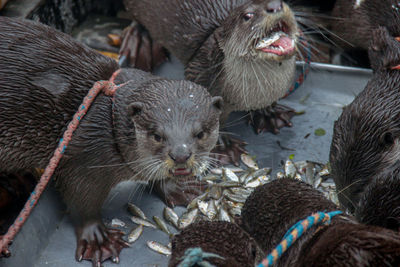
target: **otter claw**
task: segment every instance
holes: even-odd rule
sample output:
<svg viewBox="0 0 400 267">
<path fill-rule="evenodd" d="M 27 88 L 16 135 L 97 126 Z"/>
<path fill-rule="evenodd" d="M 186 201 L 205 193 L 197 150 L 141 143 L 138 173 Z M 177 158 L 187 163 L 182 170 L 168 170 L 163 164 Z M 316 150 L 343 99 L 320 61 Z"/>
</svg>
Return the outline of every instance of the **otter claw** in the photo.
<svg viewBox="0 0 400 267">
<path fill-rule="evenodd" d="M 251 118 L 249 122 L 252 124 L 256 133 L 259 134 L 263 132 L 271 132 L 277 134 L 280 132 L 279 129 L 285 127 L 292 127 L 291 118 L 297 113 L 292 109 L 283 105 L 274 104 L 269 107 L 265 109 L 261 110 L 253 111 L 251 113 Z"/>
<path fill-rule="evenodd" d="M 221 135 L 216 146 L 212 151 L 212 155 L 219 160 L 222 165 L 233 164 L 236 166 L 240 166 L 240 154 L 247 154 L 248 152 L 244 147 L 247 143 L 239 139 L 238 139 L 224 135 Z"/>
</svg>

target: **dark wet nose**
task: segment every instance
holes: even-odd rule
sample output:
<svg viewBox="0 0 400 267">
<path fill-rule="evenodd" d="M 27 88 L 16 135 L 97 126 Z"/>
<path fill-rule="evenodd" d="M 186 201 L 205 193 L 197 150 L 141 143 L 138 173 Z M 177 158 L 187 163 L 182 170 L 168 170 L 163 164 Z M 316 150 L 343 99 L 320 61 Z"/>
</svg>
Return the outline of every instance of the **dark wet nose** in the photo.
<svg viewBox="0 0 400 267">
<path fill-rule="evenodd" d="M 268 2 L 267 7 L 266 9 L 268 13 L 273 13 L 280 12 L 282 10 L 283 6 L 283 4 L 281 0 L 273 0 Z"/>
<path fill-rule="evenodd" d="M 174 153 L 170 152 L 169 155 L 172 160 L 176 163 L 181 164 L 186 163 L 187 161 L 191 156 L 191 152 L 178 153 Z"/>
</svg>

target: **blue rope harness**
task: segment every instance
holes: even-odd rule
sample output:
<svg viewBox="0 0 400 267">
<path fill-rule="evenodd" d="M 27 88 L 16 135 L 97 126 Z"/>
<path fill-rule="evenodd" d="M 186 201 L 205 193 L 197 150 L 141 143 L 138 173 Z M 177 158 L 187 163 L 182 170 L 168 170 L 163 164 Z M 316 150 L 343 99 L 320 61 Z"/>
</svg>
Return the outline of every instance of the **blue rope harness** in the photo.
<svg viewBox="0 0 400 267">
<path fill-rule="evenodd" d="M 212 253 L 204 252 L 201 248 L 198 247 L 194 248 L 190 248 L 186 250 L 184 256 L 182 257 L 183 261 L 176 267 L 190 267 L 196 265 L 203 267 L 217 267 L 213 265 L 206 261 L 204 261 L 205 258 L 209 258 L 211 257 L 218 258 L 223 260 L 224 258 L 216 254 Z"/>
</svg>

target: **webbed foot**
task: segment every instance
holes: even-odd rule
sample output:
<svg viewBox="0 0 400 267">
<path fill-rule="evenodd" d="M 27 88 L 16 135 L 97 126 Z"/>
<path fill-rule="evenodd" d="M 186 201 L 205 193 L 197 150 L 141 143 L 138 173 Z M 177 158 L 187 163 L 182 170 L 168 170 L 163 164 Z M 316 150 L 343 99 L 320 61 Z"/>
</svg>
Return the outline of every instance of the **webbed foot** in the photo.
<svg viewBox="0 0 400 267">
<path fill-rule="evenodd" d="M 148 33 L 139 23 L 133 22 L 130 26 L 125 29 L 123 33 L 123 40 L 120 48 L 119 57 L 119 65 L 123 67 L 127 66 L 140 69 L 149 72 L 153 70 L 157 66 L 164 62 L 167 58 L 167 52 L 162 46 L 157 43 L 152 41 Z"/>
<path fill-rule="evenodd" d="M 174 179 L 168 178 L 162 181 L 155 182 L 154 187 L 156 192 L 165 203 L 168 207 L 182 206 L 186 206 L 195 198 L 204 193 L 207 187 L 207 183 L 203 181 L 198 181 L 195 177 L 191 176 L 191 177 L 180 179 Z"/>
<path fill-rule="evenodd" d="M 115 263 L 119 263 L 119 255 L 120 251 L 124 248 L 129 247 L 129 244 L 122 239 L 122 237 L 124 234 L 122 231 L 114 229 L 108 229 L 100 222 L 95 221 L 95 222 L 88 223 L 81 227 L 77 229 L 78 242 L 77 240 L 76 259 L 77 261 L 86 260 L 92 260 L 92 267 L 100 267 L 102 262 L 110 258 Z"/>
<path fill-rule="evenodd" d="M 240 166 L 240 155 L 244 153 L 248 153 L 244 147 L 247 143 L 239 139 L 234 138 L 226 135 L 225 134 L 221 134 L 218 141 L 216 146 L 211 152 L 214 157 L 219 160 L 222 165 L 233 164 L 236 166 Z"/>
<path fill-rule="evenodd" d="M 292 127 L 291 118 L 296 114 L 295 110 L 283 105 L 274 104 L 264 109 L 251 112 L 251 117 L 250 122 L 253 126 L 254 129 L 257 134 L 264 132 L 271 132 L 277 134 L 280 132 L 279 129 L 286 126 L 288 127 Z"/>
</svg>

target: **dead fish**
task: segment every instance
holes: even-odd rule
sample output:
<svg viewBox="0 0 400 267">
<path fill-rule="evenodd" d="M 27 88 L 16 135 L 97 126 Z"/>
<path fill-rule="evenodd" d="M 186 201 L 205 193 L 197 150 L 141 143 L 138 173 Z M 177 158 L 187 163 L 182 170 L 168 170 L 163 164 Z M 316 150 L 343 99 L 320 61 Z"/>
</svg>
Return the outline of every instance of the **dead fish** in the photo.
<svg viewBox="0 0 400 267">
<path fill-rule="evenodd" d="M 285 178 L 285 174 L 282 172 L 278 172 L 276 175 L 277 179 Z"/>
<path fill-rule="evenodd" d="M 228 181 L 239 182 L 239 179 L 237 175 L 229 169 L 227 168 L 222 168 L 223 176 Z"/>
<path fill-rule="evenodd" d="M 314 170 L 315 167 L 314 166 L 312 163 L 309 163 L 306 168 L 305 177 L 306 175 L 306 182 L 312 185 L 314 184 L 315 173 Z"/>
<path fill-rule="evenodd" d="M 196 208 L 198 207 L 197 205 L 197 201 L 206 199 L 208 196 L 208 192 L 206 192 L 201 195 L 195 198 L 188 204 L 187 209 L 187 210 L 191 210 Z"/>
<path fill-rule="evenodd" d="M 216 186 L 212 186 L 209 191 L 208 194 L 209 197 L 216 200 L 220 199 L 222 195 L 222 191 L 221 187 Z"/>
<path fill-rule="evenodd" d="M 230 181 L 226 181 L 216 184 L 216 186 L 224 188 L 236 187 L 240 187 L 242 186 L 241 183 Z"/>
<path fill-rule="evenodd" d="M 302 176 L 298 173 L 297 172 L 294 178 L 295 179 L 302 181 Z"/>
<path fill-rule="evenodd" d="M 240 187 L 233 187 L 228 189 L 232 194 L 240 195 L 246 197 L 247 197 L 254 191 L 246 188 Z"/>
<path fill-rule="evenodd" d="M 221 206 L 219 210 L 218 216 L 218 220 L 221 221 L 233 222 L 233 220 L 229 214 L 229 213 L 224 206 Z"/>
<path fill-rule="evenodd" d="M 228 200 L 238 203 L 245 203 L 245 202 L 247 198 L 247 197 L 239 195 L 229 193 L 228 191 L 224 191 L 224 195 Z"/>
<path fill-rule="evenodd" d="M 172 235 L 172 234 L 168 228 L 168 227 L 164 220 L 163 220 L 157 216 L 153 216 L 153 219 L 159 228 L 161 230 L 170 236 Z"/>
<path fill-rule="evenodd" d="M 222 175 L 222 169 L 220 168 L 214 168 L 210 170 L 211 173 L 217 175 Z"/>
<path fill-rule="evenodd" d="M 285 163 L 284 169 L 286 177 L 290 178 L 294 178 L 296 174 L 296 168 L 294 164 L 291 160 L 287 160 Z"/>
<path fill-rule="evenodd" d="M 134 222 L 136 224 L 157 229 L 157 227 L 155 225 L 148 221 L 138 217 L 134 216 L 131 217 L 132 222 Z"/>
<path fill-rule="evenodd" d="M 327 163 L 318 173 L 318 175 L 322 176 L 320 177 L 330 175 L 329 166 Z"/>
<path fill-rule="evenodd" d="M 209 204 L 207 204 L 209 203 L 201 200 L 198 200 L 197 202 L 197 206 L 200 211 L 203 215 L 207 216 L 207 212 Z"/>
<path fill-rule="evenodd" d="M 128 238 L 128 242 L 131 243 L 135 242 L 141 235 L 143 231 L 143 225 L 139 225 L 139 226 L 135 228 L 129 233 Z"/>
<path fill-rule="evenodd" d="M 329 194 L 329 199 L 333 202 L 338 206 L 339 206 L 339 202 L 338 197 L 336 192 L 332 191 L 330 191 Z"/>
<path fill-rule="evenodd" d="M 178 228 L 178 224 L 179 218 L 177 214 L 170 208 L 169 207 L 165 207 L 163 213 L 164 219 L 168 222 L 172 224 L 175 228 Z"/>
<path fill-rule="evenodd" d="M 208 182 L 210 181 L 211 182 L 215 182 L 221 179 L 221 177 L 216 175 L 211 174 L 206 176 L 205 176 L 200 179 Z"/>
<path fill-rule="evenodd" d="M 144 213 L 140 208 L 135 205 L 131 203 L 128 203 L 128 211 L 134 216 L 140 217 L 141 218 L 145 220 L 147 219 L 147 218 Z"/>
<path fill-rule="evenodd" d="M 126 226 L 125 222 L 121 221 L 120 219 L 114 218 L 113 220 L 112 218 L 111 225 L 113 227 L 124 227 Z"/>
<path fill-rule="evenodd" d="M 270 45 L 278 40 L 279 40 L 282 35 L 287 35 L 282 32 L 277 32 L 270 36 L 271 37 L 266 37 L 260 40 L 256 45 L 256 49 L 260 49 L 268 47 Z"/>
<path fill-rule="evenodd" d="M 241 154 L 241 156 L 240 156 L 242 161 L 247 167 L 258 170 L 259 168 L 256 162 L 255 161 L 250 155 L 246 154 Z"/>
<path fill-rule="evenodd" d="M 305 174 L 306 170 L 306 166 L 307 167 L 309 163 L 306 161 L 298 161 L 300 162 L 295 162 L 294 164 L 297 170 L 297 172 L 299 172 L 301 174 Z"/>
<path fill-rule="evenodd" d="M 197 217 L 199 213 L 199 211 L 198 209 L 194 209 L 192 210 L 187 212 L 182 215 L 178 222 L 178 228 L 181 229 L 182 229 L 186 227 L 192 223 L 194 222 Z"/>
<path fill-rule="evenodd" d="M 321 185 L 322 179 L 317 173 L 317 176 L 315 178 L 314 185 L 313 183 L 314 188 L 317 188 Z"/>
<path fill-rule="evenodd" d="M 263 168 L 252 172 L 247 178 L 242 180 L 244 184 L 246 184 L 256 179 L 261 176 L 265 176 L 271 173 L 272 169 L 270 168 Z"/>
<path fill-rule="evenodd" d="M 211 200 L 208 202 L 208 206 L 207 210 L 206 215 L 210 220 L 214 220 L 218 212 L 217 207 L 215 200 Z"/>
<path fill-rule="evenodd" d="M 258 177 L 255 179 L 248 181 L 249 182 L 245 184 L 246 189 L 247 188 L 255 188 L 261 185 L 263 185 L 267 183 L 271 180 L 269 175 L 267 176 L 262 176 Z M 278 177 L 278 174 L 277 175 Z"/>
<path fill-rule="evenodd" d="M 147 241 L 147 246 L 154 251 L 155 251 L 161 254 L 166 255 L 171 255 L 171 249 L 166 246 L 163 245 L 157 242 L 153 241 Z"/>
</svg>

